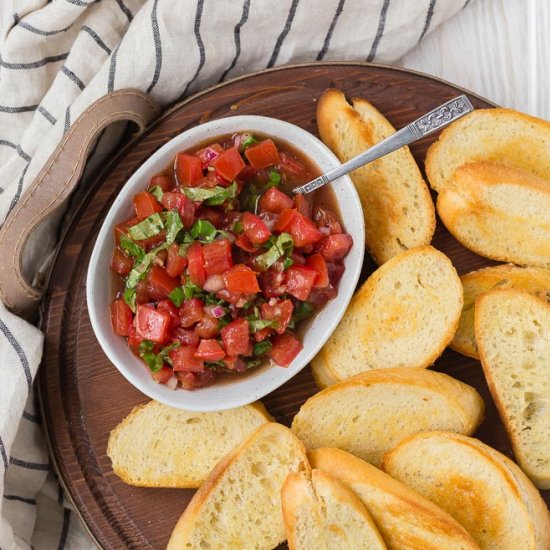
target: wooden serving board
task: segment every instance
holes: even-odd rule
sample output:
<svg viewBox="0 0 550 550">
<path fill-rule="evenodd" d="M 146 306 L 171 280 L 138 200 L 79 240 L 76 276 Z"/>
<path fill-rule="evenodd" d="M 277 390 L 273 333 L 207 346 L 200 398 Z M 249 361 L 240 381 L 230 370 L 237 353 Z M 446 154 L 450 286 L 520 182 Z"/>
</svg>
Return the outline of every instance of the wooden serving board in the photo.
<svg viewBox="0 0 550 550">
<path fill-rule="evenodd" d="M 323 63 L 280 68 L 240 78 L 198 94 L 173 108 L 155 123 L 142 137 L 128 145 L 99 178 L 76 213 L 62 244 L 53 271 L 42 326 L 46 334 L 45 355 L 39 378 L 41 400 L 51 456 L 64 486 L 93 538 L 104 548 L 164 548 L 178 518 L 194 492 L 190 490 L 136 488 L 126 485 L 113 474 L 106 450 L 109 433 L 135 406 L 149 400 L 128 383 L 108 361 L 94 335 L 86 309 L 85 282 L 88 262 L 99 228 L 116 195 L 132 173 L 155 151 L 173 137 L 189 128 L 212 119 L 240 114 L 264 115 L 287 120 L 317 135 L 315 113 L 317 99 L 327 87 L 337 87 L 349 95 L 367 98 L 398 128 L 463 91 L 445 82 L 414 72 L 360 63 Z M 434 367 L 476 387 L 487 404 L 486 418 L 477 434 L 479 438 L 512 457 L 510 445 L 487 388 L 479 362 L 447 350 Z M 264 399 L 265 406 L 277 420 L 288 426 L 301 404 L 318 390 L 307 367 L 301 373 Z M 460 274 L 493 264 L 461 247 L 439 222 L 433 244 L 449 256 Z M 411 150 L 422 170 L 426 151 L 435 136 L 414 144 Z M 493 107 L 486 100 L 467 93 L 475 108 Z M 368 257 L 364 266 L 364 278 L 376 267 Z M 543 496 L 550 503 L 550 490 Z"/>
</svg>

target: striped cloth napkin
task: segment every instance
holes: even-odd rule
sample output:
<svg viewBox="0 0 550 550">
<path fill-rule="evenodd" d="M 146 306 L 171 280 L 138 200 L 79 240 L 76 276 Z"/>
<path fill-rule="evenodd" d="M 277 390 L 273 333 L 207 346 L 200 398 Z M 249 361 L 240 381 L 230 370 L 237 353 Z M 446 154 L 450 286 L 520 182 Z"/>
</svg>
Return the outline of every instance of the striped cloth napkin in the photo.
<svg viewBox="0 0 550 550">
<path fill-rule="evenodd" d="M 289 63 L 323 60 L 361 60 L 391 63 L 399 58 L 439 24 L 464 7 L 468 0 L 146 0 L 13 0 L 0 6 L 0 225 L 4 221 L 72 123 L 88 105 L 107 92 L 130 86 L 148 92 L 163 108 L 209 85 L 252 71 Z M 41 431 L 41 422 L 33 394 L 33 383 L 42 354 L 43 336 L 36 328 L 12 315 L 0 302 L 0 549 L 95 548 L 54 479 Z M 28 273 L 37 274 L 46 269 L 55 243 L 55 220 L 43 227 L 23 260 Z M 89 162 L 88 173 L 104 159 L 120 135 L 120 126 L 103 133 Z"/>
</svg>

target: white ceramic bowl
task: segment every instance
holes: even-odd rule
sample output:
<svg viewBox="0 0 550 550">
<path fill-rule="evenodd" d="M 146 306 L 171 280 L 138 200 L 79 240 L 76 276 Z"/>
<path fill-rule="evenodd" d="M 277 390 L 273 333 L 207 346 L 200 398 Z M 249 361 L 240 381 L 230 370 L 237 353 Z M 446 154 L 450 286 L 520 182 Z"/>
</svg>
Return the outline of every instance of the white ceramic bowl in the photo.
<svg viewBox="0 0 550 550">
<path fill-rule="evenodd" d="M 318 314 L 303 336 L 303 349 L 288 368 L 273 366 L 263 367 L 245 374 L 225 377 L 211 386 L 190 391 L 179 388 L 175 391 L 153 381 L 145 365 L 129 350 L 125 338 L 114 335 L 111 326 L 109 308 L 113 298 L 110 282 L 110 261 L 114 245 L 113 227 L 131 217 L 133 210 L 131 197 L 145 188 L 150 177 L 166 167 L 178 152 L 219 136 L 239 132 L 248 131 L 266 134 L 291 144 L 319 166 L 320 171 L 326 172 L 340 164 L 334 154 L 320 141 L 305 130 L 284 121 L 260 116 L 234 116 L 205 123 L 178 135 L 153 154 L 130 178 L 117 197 L 107 215 L 98 236 L 90 261 L 87 276 L 87 305 L 94 332 L 102 348 L 110 360 L 128 381 L 149 397 L 170 406 L 195 411 L 210 411 L 227 409 L 247 404 L 259 399 L 279 387 L 303 369 L 322 347 L 341 319 L 355 289 L 361 269 L 364 252 L 364 220 L 359 198 L 351 180 L 346 176 L 333 183 L 345 228 L 353 237 L 354 245 L 344 261 L 346 270 L 339 284 L 338 296 L 327 304 Z"/>
</svg>

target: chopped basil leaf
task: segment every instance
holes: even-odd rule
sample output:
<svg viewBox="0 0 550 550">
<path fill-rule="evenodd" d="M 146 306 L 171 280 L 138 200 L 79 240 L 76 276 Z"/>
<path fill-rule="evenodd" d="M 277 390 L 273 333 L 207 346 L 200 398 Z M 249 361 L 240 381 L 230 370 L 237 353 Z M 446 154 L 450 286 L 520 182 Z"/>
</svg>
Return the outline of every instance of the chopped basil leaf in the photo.
<svg viewBox="0 0 550 550">
<path fill-rule="evenodd" d="M 134 267 L 129 274 L 126 280 L 126 288 L 129 289 L 135 287 L 138 281 L 144 278 L 155 257 L 158 252 L 167 248 L 167 243 L 163 243 L 145 255 Z"/>
<path fill-rule="evenodd" d="M 271 247 L 265 252 L 255 258 L 254 263 L 255 268 L 259 271 L 265 271 L 279 259 L 283 256 L 289 257 L 292 253 L 293 245 L 293 240 L 290 234 L 286 233 L 281 233 L 274 242 L 272 241 Z"/>
<path fill-rule="evenodd" d="M 233 182 L 229 187 L 225 188 L 220 186 L 216 186 L 213 188 L 193 188 L 187 187 L 183 189 L 185 195 L 192 200 L 197 202 L 204 201 L 210 205 L 219 205 L 229 199 L 237 197 L 238 191 L 236 182 Z"/>
<path fill-rule="evenodd" d="M 216 235 L 217 231 L 214 225 L 207 220 L 199 219 L 193 225 L 190 230 L 190 234 L 192 238 L 196 239 L 198 238 L 202 240 L 201 238 L 202 236 L 203 240 L 210 241 L 214 239 Z"/>
<path fill-rule="evenodd" d="M 145 256 L 145 250 L 126 235 L 122 234 L 120 237 L 120 248 L 129 255 L 140 260 Z"/>
<path fill-rule="evenodd" d="M 162 201 L 163 192 L 162 188 L 160 186 L 156 185 L 154 186 L 148 190 L 149 193 L 155 197 L 158 202 Z"/>
<path fill-rule="evenodd" d="M 136 310 L 136 292 L 135 288 L 127 288 L 124 293 L 124 300 L 129 307 L 134 313 Z"/>
<path fill-rule="evenodd" d="M 187 252 L 189 247 L 194 241 L 193 237 L 187 232 L 183 232 L 183 238 L 178 238 L 178 242 L 180 243 L 180 247 L 178 253 L 178 255 L 183 257 L 187 257 Z"/>
<path fill-rule="evenodd" d="M 184 292 L 182 287 L 176 287 L 175 289 L 170 292 L 168 296 L 171 301 L 177 306 L 175 307 L 180 307 L 184 299 Z"/>
<path fill-rule="evenodd" d="M 242 221 L 238 220 L 234 222 L 232 229 L 233 233 L 237 234 L 238 235 L 242 234 L 244 231 L 244 227 Z"/>
<path fill-rule="evenodd" d="M 251 135 L 241 143 L 241 149 L 243 150 L 247 148 L 256 143 L 257 143 L 257 140 Z"/>
<path fill-rule="evenodd" d="M 266 339 L 264 341 L 256 343 L 253 348 L 253 354 L 258 356 L 263 355 L 265 355 L 272 347 L 272 345 L 270 341 Z"/>
<path fill-rule="evenodd" d="M 137 224 L 129 228 L 128 232 L 131 238 L 135 240 L 142 240 L 159 234 L 164 228 L 164 224 L 159 213 L 157 212 L 148 217 Z"/>
<path fill-rule="evenodd" d="M 290 258 L 286 257 L 284 261 L 284 270 L 286 270 L 294 264 L 294 261 Z"/>
<path fill-rule="evenodd" d="M 307 301 L 303 301 L 305 302 L 300 302 L 298 306 L 296 306 L 293 312 L 292 319 L 295 323 L 299 322 L 311 316 L 315 309 L 312 303 Z"/>
<path fill-rule="evenodd" d="M 187 300 L 192 298 L 198 295 L 202 297 L 202 289 L 198 286 L 193 283 L 189 280 L 188 279 L 182 287 L 184 298 Z"/>
<path fill-rule="evenodd" d="M 154 343 L 148 340 L 143 340 L 139 346 L 139 354 L 141 358 L 148 366 L 152 372 L 158 372 L 163 366 L 165 361 L 171 364 L 171 361 L 168 355 L 170 351 L 177 348 L 181 345 L 179 342 L 175 342 L 164 348 L 157 354 L 153 353 Z"/>
<path fill-rule="evenodd" d="M 269 174 L 269 179 L 265 186 L 263 187 L 262 192 L 263 193 L 264 193 L 273 187 L 277 187 L 280 185 L 281 181 L 281 174 L 275 170 L 271 170 Z"/>
<path fill-rule="evenodd" d="M 258 359 L 252 359 L 245 362 L 246 368 L 249 369 L 260 365 L 263 361 L 261 358 L 256 358 Z"/>
<path fill-rule="evenodd" d="M 166 244 L 172 244 L 175 240 L 178 234 L 183 227 L 182 221 L 178 212 L 173 210 L 166 213 L 166 218 L 165 225 L 167 230 L 166 239 Z"/>
<path fill-rule="evenodd" d="M 215 369 L 219 367 L 225 368 L 226 366 L 225 362 L 222 360 L 218 360 L 220 361 L 211 361 L 205 362 L 205 365 L 206 367 Z"/>
<path fill-rule="evenodd" d="M 278 321 L 274 320 L 257 319 L 253 317 L 248 317 L 250 332 L 253 333 L 257 332 L 266 328 L 278 328 Z"/>
</svg>

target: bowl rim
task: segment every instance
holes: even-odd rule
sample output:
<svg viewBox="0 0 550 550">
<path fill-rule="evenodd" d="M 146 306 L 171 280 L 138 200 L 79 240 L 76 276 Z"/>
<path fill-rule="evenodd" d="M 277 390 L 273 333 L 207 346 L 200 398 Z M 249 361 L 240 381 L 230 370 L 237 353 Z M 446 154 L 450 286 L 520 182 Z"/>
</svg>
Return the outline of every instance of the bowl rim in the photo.
<svg viewBox="0 0 550 550">
<path fill-rule="evenodd" d="M 97 267 L 104 249 L 112 235 L 116 217 L 135 193 L 144 188 L 144 181 L 159 169 L 152 166 L 162 162 L 166 166 L 178 151 L 185 150 L 222 135 L 250 130 L 288 143 L 317 165 L 323 162 L 336 166 L 341 164 L 333 152 L 315 136 L 299 126 L 280 119 L 255 115 L 235 115 L 212 120 L 185 130 L 169 140 L 143 162 L 122 186 L 104 218 L 94 244 L 87 271 L 86 284 L 86 298 L 88 313 L 94 334 L 108 359 L 133 386 L 148 397 L 170 406 L 191 411 L 207 412 L 227 409 L 252 403 L 275 390 L 300 372 L 316 355 L 335 329 L 343 316 L 356 288 L 363 262 L 364 252 L 364 222 L 360 200 L 354 185 L 347 174 L 332 184 L 342 186 L 361 216 L 354 216 L 354 223 L 360 225 L 353 234 L 354 242 L 352 249 L 355 259 L 353 265 L 346 265 L 347 284 L 345 289 L 339 284 L 338 295 L 320 310 L 312 325 L 331 303 L 336 310 L 328 321 L 329 328 L 324 329 L 314 345 L 305 346 L 298 357 L 300 363 L 284 368 L 276 366 L 266 367 L 266 371 L 279 368 L 280 376 L 273 376 L 251 393 L 230 399 L 224 397 L 223 385 L 216 384 L 190 392 L 182 389 L 172 390 L 154 381 L 144 367 L 140 359 L 133 355 L 124 340 L 128 363 L 121 361 L 108 341 L 109 337 L 123 338 L 113 334 L 109 319 L 107 335 L 99 316 L 107 317 L 108 313 L 96 308 L 95 287 L 99 278 L 103 275 Z M 225 385 L 231 388 L 245 386 L 247 381 L 258 377 L 258 372 L 240 379 L 235 379 Z M 315 154 L 305 150 L 297 142 L 301 139 L 315 150 Z M 131 372 L 137 362 L 148 378 Z M 335 194 L 344 224 L 347 218 L 343 212 L 343 204 Z M 203 395 L 205 403 L 197 398 L 185 399 L 191 395 Z M 112 248 L 111 242 L 107 250 Z M 346 209 L 351 206 L 346 203 Z"/>
</svg>

